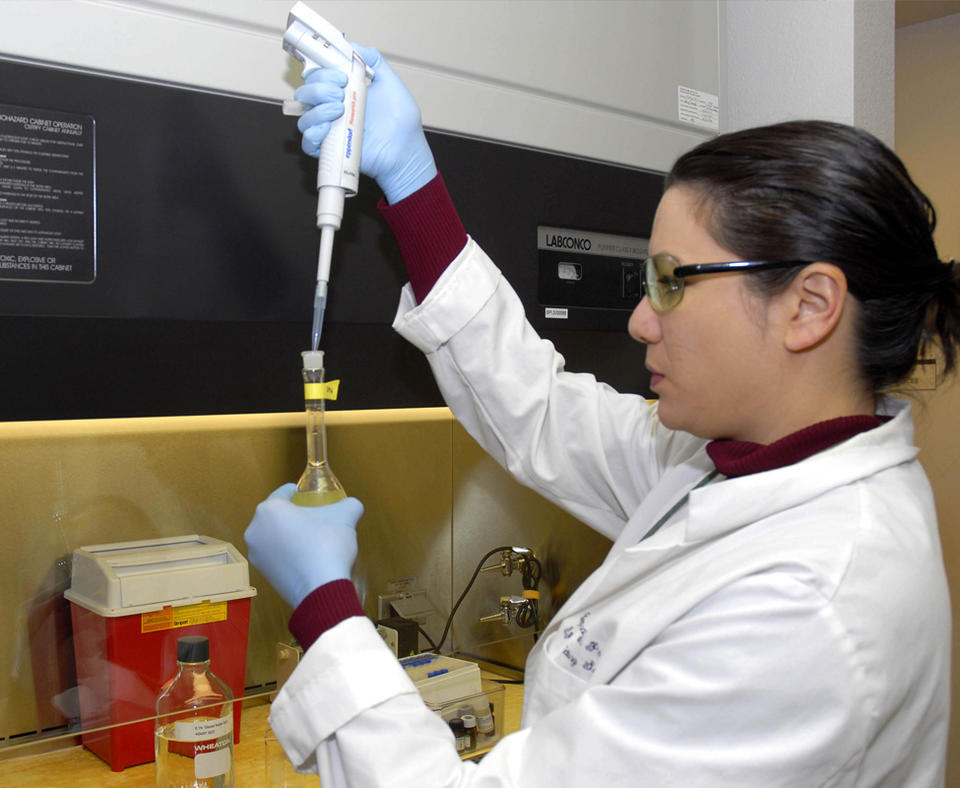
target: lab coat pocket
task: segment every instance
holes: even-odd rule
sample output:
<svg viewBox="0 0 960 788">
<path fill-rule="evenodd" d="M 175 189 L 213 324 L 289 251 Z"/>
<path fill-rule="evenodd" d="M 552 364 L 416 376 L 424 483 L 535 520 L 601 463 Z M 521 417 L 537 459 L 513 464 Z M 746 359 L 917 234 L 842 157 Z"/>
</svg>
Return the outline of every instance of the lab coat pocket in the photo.
<svg viewBox="0 0 960 788">
<path fill-rule="evenodd" d="M 566 641 L 562 628 L 547 635 L 534 660 L 528 662 L 526 674 L 523 718 L 524 726 L 556 709 L 572 702 L 587 690 L 595 673 L 585 669 Z"/>
</svg>

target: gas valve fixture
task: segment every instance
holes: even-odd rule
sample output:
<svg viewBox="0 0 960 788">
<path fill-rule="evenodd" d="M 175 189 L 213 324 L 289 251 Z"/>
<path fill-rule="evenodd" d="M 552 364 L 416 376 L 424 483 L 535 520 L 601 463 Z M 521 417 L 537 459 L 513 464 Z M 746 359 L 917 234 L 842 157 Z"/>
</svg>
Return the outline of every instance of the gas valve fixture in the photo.
<svg viewBox="0 0 960 788">
<path fill-rule="evenodd" d="M 538 609 L 539 592 L 538 587 L 542 571 L 541 564 L 529 547 L 502 546 L 489 551 L 482 557 L 465 588 L 455 603 L 445 624 L 443 632 L 434 651 L 438 654 L 448 634 L 455 614 L 478 576 L 482 572 L 500 571 L 504 576 L 511 576 L 515 570 L 520 572 L 523 591 L 521 596 L 508 595 L 500 597 L 500 608 L 498 612 L 481 618 L 481 622 L 501 622 L 506 625 L 514 622 L 522 628 L 537 627 L 539 622 Z M 485 562 L 497 553 L 501 554 L 499 563 L 484 567 Z M 534 631 L 534 638 L 538 637 Z"/>
</svg>

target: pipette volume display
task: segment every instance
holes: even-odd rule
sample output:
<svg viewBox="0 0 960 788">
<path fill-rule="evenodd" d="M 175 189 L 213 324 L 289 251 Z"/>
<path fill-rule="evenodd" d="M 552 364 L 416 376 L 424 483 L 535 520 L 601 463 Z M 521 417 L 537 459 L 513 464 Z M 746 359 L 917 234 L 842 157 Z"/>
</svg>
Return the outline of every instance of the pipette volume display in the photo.
<svg viewBox="0 0 960 788">
<path fill-rule="evenodd" d="M 313 350 L 302 352 L 305 408 L 306 420 L 307 465 L 297 484 L 297 491 L 292 497 L 292 503 L 303 506 L 323 506 L 346 498 L 346 493 L 327 462 L 325 422 L 325 404 L 323 351 Z"/>
</svg>

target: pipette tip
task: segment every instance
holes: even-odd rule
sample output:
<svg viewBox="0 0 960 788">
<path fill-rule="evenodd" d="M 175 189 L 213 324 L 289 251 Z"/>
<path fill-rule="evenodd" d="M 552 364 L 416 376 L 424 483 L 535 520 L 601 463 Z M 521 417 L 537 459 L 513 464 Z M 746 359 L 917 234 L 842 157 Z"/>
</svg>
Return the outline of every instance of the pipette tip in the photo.
<svg viewBox="0 0 960 788">
<path fill-rule="evenodd" d="M 312 350 L 316 351 L 319 347 L 319 342 L 321 334 L 325 309 L 326 295 L 326 282 L 318 281 L 315 294 L 312 327 Z"/>
</svg>

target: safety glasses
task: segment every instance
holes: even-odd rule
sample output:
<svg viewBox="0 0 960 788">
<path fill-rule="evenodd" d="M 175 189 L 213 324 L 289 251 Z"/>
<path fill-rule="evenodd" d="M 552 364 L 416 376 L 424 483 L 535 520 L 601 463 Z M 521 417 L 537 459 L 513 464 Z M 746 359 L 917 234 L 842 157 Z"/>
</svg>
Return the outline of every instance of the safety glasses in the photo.
<svg viewBox="0 0 960 788">
<path fill-rule="evenodd" d="M 786 261 L 738 261 L 682 265 L 669 254 L 662 253 L 646 258 L 643 264 L 643 290 L 649 297 L 653 309 L 659 313 L 667 312 L 677 306 L 682 298 L 685 284 L 684 277 L 691 276 L 736 271 L 755 270 L 806 265 L 809 261 L 790 260 Z"/>
</svg>

